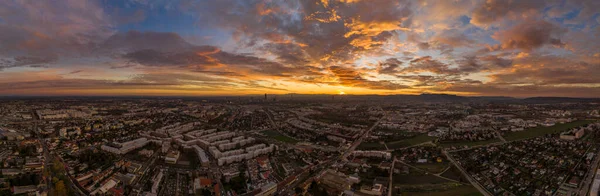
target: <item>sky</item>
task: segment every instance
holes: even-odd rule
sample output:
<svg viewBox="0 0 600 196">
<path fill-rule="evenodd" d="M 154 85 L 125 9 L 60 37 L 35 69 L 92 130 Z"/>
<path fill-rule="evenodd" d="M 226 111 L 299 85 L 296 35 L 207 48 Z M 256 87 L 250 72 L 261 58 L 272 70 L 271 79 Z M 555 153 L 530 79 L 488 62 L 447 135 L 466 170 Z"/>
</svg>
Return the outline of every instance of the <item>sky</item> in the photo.
<svg viewBox="0 0 600 196">
<path fill-rule="evenodd" d="M 196 96 L 300 93 L 305 94 L 405 94 L 442 93 L 469 96 L 501 96 L 524 97 L 547 96 L 574 97 L 600 97 L 600 1 L 596 0 L 299 0 L 63 0 L 0 0 L 0 95 L 105 95 Z"/>
</svg>

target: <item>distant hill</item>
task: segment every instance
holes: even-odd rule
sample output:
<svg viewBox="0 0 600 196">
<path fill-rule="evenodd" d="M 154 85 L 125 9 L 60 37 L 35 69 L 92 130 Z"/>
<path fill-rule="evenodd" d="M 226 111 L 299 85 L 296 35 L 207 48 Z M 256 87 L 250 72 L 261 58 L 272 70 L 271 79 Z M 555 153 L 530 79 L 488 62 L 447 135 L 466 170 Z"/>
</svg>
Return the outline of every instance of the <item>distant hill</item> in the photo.
<svg viewBox="0 0 600 196">
<path fill-rule="evenodd" d="M 545 103 L 572 102 L 600 102 L 600 98 L 582 98 L 564 97 L 530 97 L 532 98 L 527 98 L 523 99 L 524 102 L 528 102 L 530 103 L 534 102 L 539 103 Z"/>
</svg>

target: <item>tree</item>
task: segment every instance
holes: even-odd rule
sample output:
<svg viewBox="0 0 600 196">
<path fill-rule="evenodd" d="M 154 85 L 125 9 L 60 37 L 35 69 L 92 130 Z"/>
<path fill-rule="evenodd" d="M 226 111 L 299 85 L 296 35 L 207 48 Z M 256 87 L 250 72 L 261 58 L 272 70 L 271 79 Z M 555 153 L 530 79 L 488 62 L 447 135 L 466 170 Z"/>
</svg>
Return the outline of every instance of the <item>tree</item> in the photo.
<svg viewBox="0 0 600 196">
<path fill-rule="evenodd" d="M 207 189 L 202 189 L 201 191 L 201 195 L 205 196 L 209 196 L 212 195 L 211 191 Z"/>
<path fill-rule="evenodd" d="M 55 191 L 56 195 L 67 195 L 67 191 L 65 186 L 64 181 L 60 180 L 62 181 L 57 181 L 59 182 L 55 184 Z"/>
</svg>

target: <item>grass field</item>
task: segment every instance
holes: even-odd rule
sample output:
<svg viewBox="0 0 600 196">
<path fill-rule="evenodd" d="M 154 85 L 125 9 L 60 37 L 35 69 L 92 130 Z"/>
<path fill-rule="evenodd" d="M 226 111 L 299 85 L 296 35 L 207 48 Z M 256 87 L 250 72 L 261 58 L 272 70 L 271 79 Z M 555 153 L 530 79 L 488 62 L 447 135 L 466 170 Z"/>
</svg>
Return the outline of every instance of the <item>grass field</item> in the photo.
<svg viewBox="0 0 600 196">
<path fill-rule="evenodd" d="M 444 171 L 444 169 L 448 167 L 448 162 L 444 162 L 442 163 L 425 163 L 419 164 L 421 163 L 412 164 L 410 164 L 414 166 L 421 169 L 427 170 L 427 171 L 435 174 Z"/>
<path fill-rule="evenodd" d="M 296 139 L 288 137 L 276 131 L 272 130 L 265 130 L 267 131 L 263 131 L 262 133 L 269 137 L 273 138 L 282 142 L 291 143 L 296 143 L 298 142 Z"/>
<path fill-rule="evenodd" d="M 531 138 L 545 135 L 546 134 L 559 133 L 575 127 L 581 126 L 593 122 L 595 122 L 591 120 L 579 120 L 568 123 L 560 124 L 553 125 L 555 126 L 545 127 L 541 126 L 533 128 L 518 132 L 511 132 L 505 135 L 504 138 L 509 141 Z"/>
<path fill-rule="evenodd" d="M 440 175 L 447 178 L 453 179 L 457 181 L 464 182 L 468 182 L 464 176 L 462 174 L 458 168 L 455 167 L 457 166 L 452 165 L 450 168 Z"/>
<path fill-rule="evenodd" d="M 415 196 L 478 196 L 483 194 L 479 193 L 477 189 L 472 186 L 462 185 L 463 186 L 458 186 L 454 188 L 447 189 L 441 190 L 429 190 L 421 192 L 401 192 L 402 195 Z"/>
<path fill-rule="evenodd" d="M 415 136 L 415 137 L 403 140 L 395 141 L 386 143 L 387 147 L 390 149 L 394 149 L 406 147 L 415 145 L 423 143 L 430 141 L 432 141 L 436 138 L 435 137 L 431 137 L 426 134 L 422 134 L 422 135 Z"/>
<path fill-rule="evenodd" d="M 429 174 L 425 174 L 425 173 L 418 170 L 414 169 L 411 168 L 409 174 L 394 174 L 393 179 L 393 184 L 396 185 L 421 185 L 442 184 L 452 182 L 445 179 Z"/>
<path fill-rule="evenodd" d="M 494 139 L 482 141 L 472 141 L 454 142 L 440 142 L 438 145 L 442 147 L 458 147 L 467 146 L 472 147 L 470 146 L 484 145 L 492 143 L 500 142 L 501 140 L 497 138 L 494 138 Z"/>
<path fill-rule="evenodd" d="M 376 142 L 363 142 L 356 148 L 359 150 L 386 150 L 385 146 L 383 144 Z"/>
</svg>

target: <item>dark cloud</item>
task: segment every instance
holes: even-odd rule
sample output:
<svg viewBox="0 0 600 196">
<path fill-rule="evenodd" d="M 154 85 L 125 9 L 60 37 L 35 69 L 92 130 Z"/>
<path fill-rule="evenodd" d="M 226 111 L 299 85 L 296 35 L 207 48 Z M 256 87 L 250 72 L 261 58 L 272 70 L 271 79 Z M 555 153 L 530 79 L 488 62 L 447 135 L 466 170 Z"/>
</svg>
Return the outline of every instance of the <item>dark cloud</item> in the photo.
<svg viewBox="0 0 600 196">
<path fill-rule="evenodd" d="M 480 1 L 480 2 L 473 11 L 471 23 L 478 25 L 487 25 L 495 22 L 505 18 L 510 15 L 519 15 L 525 12 L 530 11 L 536 11 L 540 10 L 548 5 L 552 1 L 544 0 L 488 0 L 484 1 Z"/>
<path fill-rule="evenodd" d="M 399 70 L 399 69 L 403 62 L 395 58 L 391 58 L 387 59 L 383 62 L 381 62 L 378 64 L 377 71 L 379 74 L 384 74 L 391 75 L 396 74 Z"/>
<path fill-rule="evenodd" d="M 303 65 L 309 63 L 310 61 L 308 56 L 302 48 L 302 47 L 296 44 L 288 43 L 267 43 L 262 46 L 262 50 L 266 51 L 271 54 L 277 56 L 277 60 L 283 63 L 297 65 Z"/>
<path fill-rule="evenodd" d="M 478 84 L 482 84 L 482 82 L 477 80 L 469 79 L 462 79 L 457 76 L 442 76 L 422 75 L 398 75 L 397 77 L 404 80 L 408 82 L 412 82 L 411 86 L 422 87 L 430 87 L 435 88 L 439 86 L 454 85 L 462 85 L 466 84 L 471 85 Z"/>
<path fill-rule="evenodd" d="M 150 31 L 146 32 L 132 31 L 121 33 L 117 33 L 107 38 L 98 48 L 99 52 L 103 54 L 118 54 L 138 51 L 143 50 L 151 50 L 163 52 L 171 52 L 173 53 L 186 51 L 192 49 L 197 50 L 198 48 L 184 40 L 182 37 L 175 33 L 163 32 L 154 32 Z M 209 50 L 211 46 L 206 46 L 207 48 L 201 48 L 201 50 Z"/>
<path fill-rule="evenodd" d="M 452 29 L 450 30 L 446 30 L 442 31 L 436 35 L 433 39 L 433 42 L 435 42 L 448 45 L 454 47 L 461 47 L 470 46 L 477 42 L 469 37 L 468 38 L 466 34 L 456 29 Z"/>
<path fill-rule="evenodd" d="M 512 85 L 482 84 L 472 84 L 470 85 L 467 84 L 463 85 L 453 85 L 442 88 L 440 90 L 459 92 L 468 92 L 474 95 L 499 96 L 504 96 L 508 95 L 516 97 L 534 97 L 547 96 L 551 97 L 555 96 L 568 97 L 590 97 L 597 98 L 600 93 L 600 88 L 581 87 L 573 86 L 565 87 L 567 86 L 553 86 L 531 85 L 518 85 L 520 86 Z"/>
<path fill-rule="evenodd" d="M 490 55 L 482 57 L 481 56 L 480 60 L 488 63 L 489 66 L 487 67 L 506 68 L 511 67 L 513 64 L 513 60 L 510 58 L 505 58 L 499 57 L 495 55 Z"/>
<path fill-rule="evenodd" d="M 216 71 L 198 70 L 191 70 L 192 72 L 203 73 L 211 75 L 222 76 L 244 76 L 242 74 L 230 71 Z"/>
<path fill-rule="evenodd" d="M 484 71 L 494 71 L 499 69 L 503 69 L 511 67 L 513 63 L 513 59 L 503 58 L 496 55 L 487 55 L 485 56 L 479 56 L 481 57 L 473 56 L 465 56 L 461 59 L 455 61 L 458 66 L 458 71 L 463 74 L 467 74 L 479 72 Z"/>
<path fill-rule="evenodd" d="M 84 70 L 76 70 L 69 72 L 69 74 L 76 74 L 84 72 Z"/>
<path fill-rule="evenodd" d="M 32 1 L 2 1 L 0 8 L 0 31 L 2 35 L 0 38 L 0 54 L 7 56 L 32 55 L 41 56 L 59 55 L 66 56 L 75 56 L 87 53 L 97 44 L 113 33 L 113 24 L 109 17 L 104 14 L 101 6 L 96 1 L 78 0 L 67 0 L 63 1 L 52 2 Z"/>
<path fill-rule="evenodd" d="M 336 66 L 332 66 L 328 68 L 332 74 L 338 79 L 338 84 L 345 86 L 358 87 L 370 89 L 391 90 L 405 89 L 409 88 L 408 86 L 396 83 L 386 80 L 380 80 L 376 81 L 365 79 L 360 72 L 354 69 L 349 67 Z"/>
<path fill-rule="evenodd" d="M 412 13 L 410 9 L 410 2 L 385 0 L 374 3 L 360 1 L 349 3 L 337 1 L 319 1 L 315 0 L 297 1 L 276 1 L 272 2 L 256 1 L 223 0 L 217 1 L 184 2 L 185 9 L 200 16 L 204 24 L 234 31 L 234 38 L 245 40 L 252 45 L 264 41 L 278 43 L 289 42 L 305 46 L 300 49 L 309 56 L 311 61 L 324 61 L 329 62 L 348 61 L 355 58 L 367 50 L 379 47 L 392 36 L 394 31 L 409 27 L 404 23 Z"/>
<path fill-rule="evenodd" d="M 129 62 L 136 63 L 148 66 L 179 66 L 198 65 L 213 64 L 216 62 L 210 62 L 211 60 L 208 56 L 199 55 L 194 51 L 189 51 L 177 53 L 172 53 L 156 51 L 156 50 L 147 49 L 128 53 L 122 56 L 122 58 L 127 59 Z"/>
<path fill-rule="evenodd" d="M 205 68 L 212 67 L 220 67 L 225 66 L 231 69 L 266 75 L 287 77 L 291 76 L 295 73 L 308 73 L 311 71 L 306 68 L 301 66 L 308 61 L 302 59 L 302 51 L 296 45 L 288 44 L 268 44 L 264 46 L 278 56 L 278 62 L 246 54 L 238 54 L 222 51 L 218 48 L 213 46 L 196 46 L 187 42 L 178 35 L 173 33 L 144 32 L 130 31 L 130 32 L 113 35 L 100 47 L 101 50 L 110 51 L 116 55 L 116 58 L 125 60 L 128 68 L 131 64 L 137 64 L 147 66 L 170 66 L 183 68 L 187 68 L 193 71 L 209 71 Z M 206 73 L 212 73 L 221 74 L 226 72 L 220 71 Z M 287 63 L 292 65 L 285 65 L 279 62 Z"/>
<path fill-rule="evenodd" d="M 44 67 L 51 63 L 55 62 L 58 58 L 54 56 L 49 57 L 29 56 L 19 56 L 11 59 L 7 58 L 3 59 L 0 59 L 0 71 L 6 68 L 23 67 L 27 66 L 32 67 Z"/>
<path fill-rule="evenodd" d="M 423 57 L 422 57 L 411 60 L 409 66 L 406 67 L 401 70 L 402 73 L 416 73 L 429 72 L 437 74 L 449 75 L 458 74 L 461 72 L 457 69 L 450 68 L 448 64 L 440 62 L 440 61 L 434 59 L 430 56 L 425 56 Z"/>
<path fill-rule="evenodd" d="M 501 42 L 501 47 L 504 49 L 521 49 L 529 51 L 546 45 L 550 45 L 558 47 L 562 47 L 565 45 L 560 38 L 567 31 L 556 24 L 541 20 L 527 20 L 505 31 L 499 31 L 494 34 L 493 38 Z"/>
<path fill-rule="evenodd" d="M 500 85 L 527 85 L 552 86 L 568 86 L 577 87 L 598 88 L 597 85 L 600 80 L 600 62 L 593 63 L 583 62 L 578 59 L 567 56 L 543 55 L 533 54 L 530 56 L 513 60 L 513 68 L 497 73 L 491 75 L 492 80 L 491 84 Z"/>
</svg>

